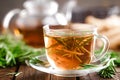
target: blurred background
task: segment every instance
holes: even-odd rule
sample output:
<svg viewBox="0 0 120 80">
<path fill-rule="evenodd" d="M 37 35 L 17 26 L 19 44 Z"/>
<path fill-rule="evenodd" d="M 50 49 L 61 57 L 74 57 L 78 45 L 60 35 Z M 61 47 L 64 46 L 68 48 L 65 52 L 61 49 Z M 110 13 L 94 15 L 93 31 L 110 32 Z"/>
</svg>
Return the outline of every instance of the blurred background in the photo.
<svg viewBox="0 0 120 80">
<path fill-rule="evenodd" d="M 100 33 L 105 35 L 109 38 L 110 42 L 110 48 L 116 50 L 120 50 L 120 32 L 120 0 L 54 0 L 59 4 L 58 11 L 59 12 L 64 13 L 65 17 L 67 17 L 67 20 L 71 22 L 77 22 L 93 24 L 98 26 L 98 29 Z M 2 25 L 3 20 L 7 13 L 12 10 L 18 8 L 22 10 L 24 9 L 23 3 L 28 0 L 1 0 L 0 5 L 0 25 Z M 28 20 L 32 20 L 33 21 L 37 17 L 34 17 L 34 19 L 28 15 L 26 16 L 28 17 L 24 18 L 20 18 L 21 21 L 22 19 L 24 20 L 21 22 L 20 23 L 25 24 L 23 23 L 29 22 L 30 27 L 32 25 L 34 25 Z M 62 14 L 57 17 L 62 16 L 62 22 L 64 22 Z M 40 21 L 38 21 L 37 24 L 40 24 Z M 21 25 L 25 27 L 26 27 L 26 23 L 25 25 Z M 30 8 L 29 4 L 27 7 Z M 14 24 L 11 26 L 15 26 Z M 37 7 L 33 8 L 36 9 L 36 8 Z M 72 12 L 72 13 L 69 12 L 73 11 Z M 57 19 L 60 20 L 60 19 L 61 18 Z M 18 21 L 19 22 L 19 18 Z"/>
<path fill-rule="evenodd" d="M 77 4 L 77 8 L 80 8 L 78 9 L 83 8 L 87 8 L 101 6 L 108 6 L 115 5 L 120 6 L 120 1 L 118 0 L 76 0 L 78 1 Z M 1 0 L 0 5 L 0 22 L 1 22 L 4 16 L 11 10 L 17 8 L 21 8 L 22 10 L 23 6 L 23 3 L 27 0 Z M 61 6 L 67 1 L 69 0 L 56 0 L 60 5 Z"/>
</svg>

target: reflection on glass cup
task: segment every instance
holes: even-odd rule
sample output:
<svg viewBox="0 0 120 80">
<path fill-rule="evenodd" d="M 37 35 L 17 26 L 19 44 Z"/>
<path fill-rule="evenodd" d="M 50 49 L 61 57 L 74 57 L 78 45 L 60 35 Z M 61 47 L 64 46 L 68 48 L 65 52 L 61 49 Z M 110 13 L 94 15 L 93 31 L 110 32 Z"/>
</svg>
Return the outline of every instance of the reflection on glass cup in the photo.
<svg viewBox="0 0 120 80">
<path fill-rule="evenodd" d="M 65 70 L 70 70 L 81 69 L 83 65 L 93 63 L 91 62 L 95 62 L 101 59 L 105 54 L 108 48 L 109 44 L 108 39 L 104 36 L 97 34 L 97 30 L 96 26 L 85 24 L 79 23 L 78 25 L 77 23 L 75 24 L 76 23 L 69 25 L 63 25 L 65 26 L 59 25 L 45 25 L 43 28 L 44 33 L 44 37 L 46 53 L 47 58 L 51 66 L 56 69 Z M 99 57 L 96 57 L 94 53 L 95 49 L 95 47 L 96 39 L 100 39 L 103 43 L 103 47 L 101 53 L 100 52 Z"/>
</svg>

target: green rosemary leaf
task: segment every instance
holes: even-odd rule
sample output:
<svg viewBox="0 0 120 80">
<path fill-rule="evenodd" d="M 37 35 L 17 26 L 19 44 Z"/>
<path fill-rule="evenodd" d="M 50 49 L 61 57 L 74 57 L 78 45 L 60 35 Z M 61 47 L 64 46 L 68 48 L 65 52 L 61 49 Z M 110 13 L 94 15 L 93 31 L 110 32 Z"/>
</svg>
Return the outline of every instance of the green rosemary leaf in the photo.
<svg viewBox="0 0 120 80">
<path fill-rule="evenodd" d="M 103 78 L 112 78 L 115 74 L 115 67 L 113 59 L 114 61 L 113 57 L 108 63 L 108 64 L 105 65 L 109 65 L 107 67 L 98 72 L 98 75 Z"/>
<path fill-rule="evenodd" d="M 96 67 L 96 65 L 90 64 L 86 64 L 81 66 L 85 69 Z"/>
<path fill-rule="evenodd" d="M 45 50 L 43 49 L 36 49 L 26 45 L 22 40 L 20 40 L 16 39 L 13 35 L 9 34 L 3 34 L 5 35 L 0 35 L 0 67 L 4 67 L 2 68 L 14 66 L 20 63 L 25 63 L 25 60 L 28 60 L 35 56 L 37 56 L 43 53 L 44 53 Z"/>
<path fill-rule="evenodd" d="M 37 58 L 32 58 L 30 61 L 30 63 L 34 64 L 38 64 L 38 63 L 43 65 L 45 63 Z"/>
<path fill-rule="evenodd" d="M 30 58 L 30 63 L 34 64 L 35 65 L 41 65 L 45 67 L 49 67 L 50 66 L 49 62 L 45 60 L 41 60 L 40 58 L 36 57 L 31 59 Z"/>
<path fill-rule="evenodd" d="M 120 66 L 120 52 L 110 51 L 111 58 L 116 58 L 116 60 L 114 60 L 114 62 L 116 66 Z"/>
</svg>

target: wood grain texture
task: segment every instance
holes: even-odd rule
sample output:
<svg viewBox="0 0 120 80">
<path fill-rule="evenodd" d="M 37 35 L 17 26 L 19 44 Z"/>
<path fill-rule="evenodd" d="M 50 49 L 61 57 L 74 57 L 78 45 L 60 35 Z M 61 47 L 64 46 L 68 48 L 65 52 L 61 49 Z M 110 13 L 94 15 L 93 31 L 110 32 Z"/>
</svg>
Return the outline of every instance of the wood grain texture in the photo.
<svg viewBox="0 0 120 80">
<path fill-rule="evenodd" d="M 22 65 L 19 67 L 6 68 L 2 69 L 4 68 L 0 68 L 0 80 L 120 80 L 120 67 L 117 67 L 116 69 L 116 73 L 113 77 L 113 78 L 108 79 L 104 78 L 106 79 L 100 77 L 97 73 L 92 73 L 85 76 L 75 77 L 65 77 L 57 76 L 50 74 L 45 73 L 40 71 L 38 71 L 34 69 L 29 66 L 23 65 Z M 14 73 L 15 72 L 21 72 L 21 74 L 17 76 L 13 75 L 8 75 L 8 73 Z"/>
<path fill-rule="evenodd" d="M 22 72 L 22 74 L 18 76 L 17 76 L 15 80 L 50 80 L 50 75 L 49 74 L 38 71 L 28 66 L 22 65 L 22 67 L 21 65 L 18 71 L 18 72 Z"/>
<path fill-rule="evenodd" d="M 51 79 L 49 80 L 76 80 L 76 77 L 61 77 L 59 76 L 51 75 Z"/>
<path fill-rule="evenodd" d="M 14 74 L 11 74 L 16 72 L 16 67 L 12 67 L 10 68 L 0 68 L 0 80 L 13 80 L 14 76 Z"/>
<path fill-rule="evenodd" d="M 120 67 L 116 67 L 116 72 L 119 73 L 120 73 Z"/>
<path fill-rule="evenodd" d="M 81 76 L 80 75 L 79 80 L 90 80 L 89 74 L 85 76 Z"/>
</svg>

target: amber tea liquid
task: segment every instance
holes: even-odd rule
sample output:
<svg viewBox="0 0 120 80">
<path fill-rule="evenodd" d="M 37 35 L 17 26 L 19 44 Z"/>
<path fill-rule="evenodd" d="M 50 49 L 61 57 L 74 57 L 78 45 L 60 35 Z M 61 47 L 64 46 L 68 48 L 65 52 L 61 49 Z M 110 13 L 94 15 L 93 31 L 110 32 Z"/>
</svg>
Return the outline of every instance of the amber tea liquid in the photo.
<svg viewBox="0 0 120 80">
<path fill-rule="evenodd" d="M 41 23 L 40 25 L 34 26 L 32 26 L 32 28 L 28 26 L 23 25 L 25 26 L 20 26 L 16 25 L 16 27 L 14 29 L 14 34 L 18 35 L 22 35 L 23 37 L 23 42 L 24 40 L 26 44 L 33 47 L 37 48 L 42 47 L 44 47 L 44 43 L 43 30 L 43 26 Z"/>
<path fill-rule="evenodd" d="M 82 67 L 82 65 L 87 64 L 89 64 L 91 62 L 91 58 L 93 46 L 93 36 L 92 34 L 77 36 L 79 35 L 75 35 L 69 36 L 71 35 L 67 36 L 69 35 L 65 36 L 61 35 L 60 36 L 58 35 L 54 35 L 54 32 L 53 34 L 48 34 L 50 35 L 45 34 L 44 40 L 45 38 L 45 46 L 47 54 L 47 56 L 49 60 L 50 64 L 54 65 L 55 68 L 59 68 L 65 70 L 78 69 Z"/>
</svg>

